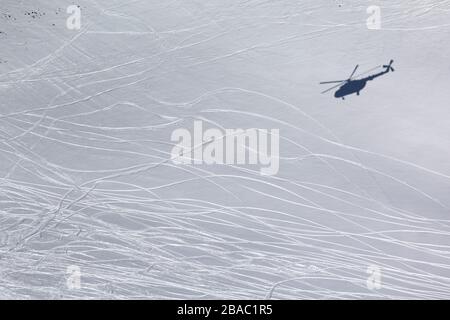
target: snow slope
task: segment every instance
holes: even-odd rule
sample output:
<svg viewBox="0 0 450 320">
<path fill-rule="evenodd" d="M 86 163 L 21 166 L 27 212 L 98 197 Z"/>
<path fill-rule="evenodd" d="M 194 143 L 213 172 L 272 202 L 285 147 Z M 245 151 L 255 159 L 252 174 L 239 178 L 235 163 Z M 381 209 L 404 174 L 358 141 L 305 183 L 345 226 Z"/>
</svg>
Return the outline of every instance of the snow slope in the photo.
<svg viewBox="0 0 450 320">
<path fill-rule="evenodd" d="M 450 43 L 450 1 L 232 0 L 228 1 L 80 0 L 82 30 L 68 30 L 66 8 L 75 2 L 48 0 L 1 0 L 0 15 L 0 298 L 149 298 L 156 299 L 267 298 L 380 299 L 450 298 L 450 109 Z M 171 162 L 171 133 L 178 128 L 192 128 L 196 119 L 213 128 L 274 128 L 280 130 L 280 172 L 274 176 L 261 176 L 255 166 L 219 165 L 180 166 Z M 360 94 L 341 100 L 320 92 L 325 89 L 319 82 L 347 78 L 357 63 L 362 71 L 378 72 L 392 58 L 396 71 L 370 82 Z M 381 6 L 382 29 L 370 31 L 366 25 L 369 5 Z M 67 286 L 67 267 L 77 266 L 81 273 L 81 288 Z M 380 288 L 367 287 L 368 269 L 381 272 Z"/>
</svg>

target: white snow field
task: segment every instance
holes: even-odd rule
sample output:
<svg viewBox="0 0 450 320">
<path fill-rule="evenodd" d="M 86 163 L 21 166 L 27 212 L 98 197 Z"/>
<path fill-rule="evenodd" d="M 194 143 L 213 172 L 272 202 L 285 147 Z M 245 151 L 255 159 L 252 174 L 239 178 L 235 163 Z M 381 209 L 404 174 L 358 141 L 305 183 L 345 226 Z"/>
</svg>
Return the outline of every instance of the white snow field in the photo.
<svg viewBox="0 0 450 320">
<path fill-rule="evenodd" d="M 347 0 L 91 0 L 69 1 L 43 0 L 1 0 L 0 13 L 0 299 L 450 299 L 450 0 L 353 1 Z M 183 127 L 191 131 L 195 121 L 201 121 L 205 127 L 223 130 L 238 128 L 280 129 L 279 173 L 261 176 L 259 165 L 219 164 L 178 165 L 172 161 L 172 132 Z M 392 58 L 395 71 L 369 82 L 360 94 L 337 100 L 320 81 L 347 79 L 357 63 L 364 76 L 379 72 Z M 368 29 L 368 6 L 380 7 L 381 29 Z M 73 19 L 68 6 L 80 5 L 81 15 Z M 71 21 L 81 21 L 79 31 Z"/>
</svg>

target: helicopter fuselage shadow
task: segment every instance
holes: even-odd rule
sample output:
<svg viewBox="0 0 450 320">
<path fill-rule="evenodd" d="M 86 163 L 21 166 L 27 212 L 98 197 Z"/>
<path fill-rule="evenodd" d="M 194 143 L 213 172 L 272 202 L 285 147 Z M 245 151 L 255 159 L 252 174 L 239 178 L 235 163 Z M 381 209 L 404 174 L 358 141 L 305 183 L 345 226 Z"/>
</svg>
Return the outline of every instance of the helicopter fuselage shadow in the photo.
<svg viewBox="0 0 450 320">
<path fill-rule="evenodd" d="M 366 86 L 367 80 L 363 79 L 359 80 L 350 80 L 352 81 L 346 83 L 342 86 L 335 92 L 334 97 L 338 98 L 342 98 L 346 96 L 351 94 L 356 93 L 359 95 L 361 90 Z"/>
</svg>

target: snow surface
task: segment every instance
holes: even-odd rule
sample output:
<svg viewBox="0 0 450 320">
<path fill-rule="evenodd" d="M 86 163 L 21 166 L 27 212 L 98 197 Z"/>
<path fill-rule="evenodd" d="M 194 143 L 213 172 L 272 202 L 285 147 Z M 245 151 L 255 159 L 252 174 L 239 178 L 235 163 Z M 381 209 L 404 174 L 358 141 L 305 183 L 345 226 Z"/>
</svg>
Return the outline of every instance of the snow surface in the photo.
<svg viewBox="0 0 450 320">
<path fill-rule="evenodd" d="M 141 299 L 250 299 L 417 299 L 450 299 L 450 89 L 450 0 L 351 1 L 315 0 L 131 0 L 80 0 L 82 30 L 69 30 L 66 25 L 68 1 L 44 0 L 1 0 L 0 11 L 0 299 L 136 298 Z M 257 167 L 225 165 L 176 165 L 171 162 L 171 133 L 178 128 L 192 128 L 195 119 L 215 128 L 274 128 L 280 130 L 280 172 L 274 176 L 261 176 Z M 343 100 L 336 99 L 318 82 L 346 78 L 358 63 L 361 71 L 378 72 L 392 58 L 395 71 L 368 83 L 360 96 L 352 95 Z M 366 25 L 368 5 L 381 6 L 382 30 L 369 30 Z M 76 266 L 81 269 L 81 288 L 67 286 L 67 267 Z M 380 289 L 367 288 L 368 269 L 372 266 L 381 269 Z"/>
</svg>

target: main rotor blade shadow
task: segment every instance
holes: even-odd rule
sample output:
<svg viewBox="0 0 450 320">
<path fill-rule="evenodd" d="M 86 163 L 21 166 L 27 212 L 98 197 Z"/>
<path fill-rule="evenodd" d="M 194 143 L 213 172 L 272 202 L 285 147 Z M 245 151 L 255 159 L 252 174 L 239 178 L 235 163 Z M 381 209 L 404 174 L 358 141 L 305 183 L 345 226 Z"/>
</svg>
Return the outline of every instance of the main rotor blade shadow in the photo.
<svg viewBox="0 0 450 320">
<path fill-rule="evenodd" d="M 359 66 L 359 64 L 357 64 L 354 69 L 349 78 L 347 79 L 350 80 L 352 78 Z"/>
<path fill-rule="evenodd" d="M 342 82 L 338 84 L 330 88 L 329 88 L 326 90 L 320 93 L 323 94 L 332 90 L 340 86 L 341 86 Z"/>
</svg>

